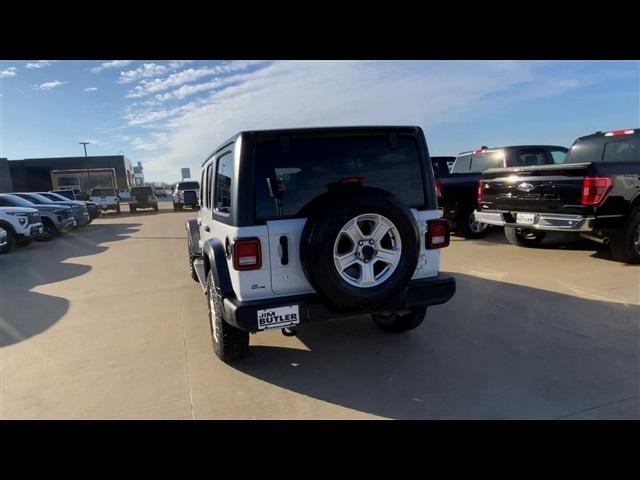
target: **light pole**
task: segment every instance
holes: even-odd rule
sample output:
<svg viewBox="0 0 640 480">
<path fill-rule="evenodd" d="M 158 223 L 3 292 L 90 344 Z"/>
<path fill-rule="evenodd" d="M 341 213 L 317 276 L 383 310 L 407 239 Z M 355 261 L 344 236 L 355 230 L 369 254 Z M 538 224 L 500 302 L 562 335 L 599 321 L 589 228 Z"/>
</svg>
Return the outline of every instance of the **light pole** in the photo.
<svg viewBox="0 0 640 480">
<path fill-rule="evenodd" d="M 90 142 L 79 142 L 79 144 L 83 145 L 84 149 L 85 157 L 87 157 L 87 154 L 86 145 L 90 144 Z"/>
</svg>

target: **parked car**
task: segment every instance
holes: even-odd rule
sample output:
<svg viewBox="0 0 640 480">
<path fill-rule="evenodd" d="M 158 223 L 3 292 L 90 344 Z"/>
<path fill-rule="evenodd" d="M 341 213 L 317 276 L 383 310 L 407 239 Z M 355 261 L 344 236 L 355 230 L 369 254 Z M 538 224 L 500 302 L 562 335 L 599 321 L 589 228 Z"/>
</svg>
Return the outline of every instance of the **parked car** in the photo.
<svg viewBox="0 0 640 480">
<path fill-rule="evenodd" d="M 8 236 L 7 232 L 4 228 L 0 227 L 0 253 L 4 253 L 5 248 L 8 246 Z"/>
<path fill-rule="evenodd" d="M 120 200 L 116 192 L 113 188 L 96 188 L 91 191 L 91 201 L 97 204 L 99 208 L 103 211 L 110 210 L 115 210 L 117 214 L 121 214 Z"/>
<path fill-rule="evenodd" d="M 102 214 L 101 208 L 94 202 L 90 201 L 90 196 L 78 190 L 54 190 L 50 192 L 48 192 L 57 196 L 83 203 L 87 206 L 88 211 L 90 218 L 90 222 L 97 218 Z"/>
<path fill-rule="evenodd" d="M 172 196 L 173 196 L 173 204 L 174 210 L 181 210 L 185 207 L 189 207 L 196 210 L 199 206 L 199 196 L 200 184 L 196 181 L 184 181 L 177 184 Z"/>
<path fill-rule="evenodd" d="M 158 204 L 157 199 L 151 187 L 132 187 L 130 191 L 130 210 L 133 214 L 139 209 L 152 209 L 157 212 L 158 210 Z"/>
<path fill-rule="evenodd" d="M 20 247 L 28 245 L 42 234 L 43 226 L 40 215 L 37 209 L 23 206 L 16 207 L 0 196 L 0 226 L 7 232 L 7 242 L 5 246 L 0 249 L 0 253 L 6 253 L 12 250 L 16 246 Z"/>
<path fill-rule="evenodd" d="M 155 188 L 154 187 L 153 192 L 158 199 L 161 199 L 159 198 L 165 199 L 169 198 L 170 194 L 170 192 L 167 192 L 165 189 L 161 188 Z"/>
<path fill-rule="evenodd" d="M 42 225 L 42 231 L 40 235 L 37 239 L 43 241 L 48 241 L 61 234 L 69 231 L 76 227 L 76 221 L 73 215 L 70 207 L 59 205 L 54 205 L 36 204 L 21 197 L 13 194 L 0 194 L 0 206 L 7 206 L 31 208 L 36 209 L 40 214 Z"/>
<path fill-rule="evenodd" d="M 85 219 L 80 226 L 84 226 L 89 224 L 96 217 L 92 217 L 89 204 L 93 204 L 92 208 L 96 211 L 101 212 L 93 202 L 87 202 L 71 200 L 61 195 L 51 192 L 38 192 L 38 194 L 43 196 L 47 198 L 55 203 L 57 203 L 69 206 L 78 206 L 81 210 Z M 77 216 L 76 218 L 77 222 L 78 220 Z"/>
<path fill-rule="evenodd" d="M 207 294 L 214 353 L 224 361 L 232 361 L 248 352 L 249 333 L 278 328 L 292 335 L 300 322 L 370 313 L 378 326 L 385 331 L 398 332 L 414 329 L 424 320 L 428 306 L 447 302 L 455 292 L 455 278 L 439 273 L 440 249 L 449 245 L 449 222 L 439 218 L 432 170 L 426 167 L 428 161 L 425 137 L 420 127 L 339 127 L 241 132 L 218 148 L 202 165 L 203 200 L 198 218 L 186 221 L 190 273 Z"/>
<path fill-rule="evenodd" d="M 58 205 L 70 207 L 74 218 L 75 218 L 77 227 L 82 227 L 88 224 L 90 220 L 87 208 L 83 205 L 72 202 L 66 199 L 63 201 L 56 199 L 55 201 L 40 193 L 28 192 L 30 193 L 13 193 L 13 194 L 31 202 L 37 205 Z"/>
<path fill-rule="evenodd" d="M 564 162 L 558 165 L 547 165 L 489 170 L 483 173 L 478 202 L 480 206 L 474 217 L 481 222 L 504 226 L 506 239 L 512 244 L 531 247 L 539 246 L 547 231 L 575 232 L 586 238 L 609 245 L 614 259 L 630 263 L 640 263 L 640 128 L 605 132 L 599 132 L 579 138 L 574 142 Z"/>
<path fill-rule="evenodd" d="M 130 191 L 127 189 L 120 189 L 118 192 L 118 196 L 120 200 L 125 202 L 129 202 L 131 198 Z"/>
<path fill-rule="evenodd" d="M 477 221 L 474 216 L 474 212 L 477 208 L 477 191 L 482 172 L 490 168 L 553 164 L 563 161 L 568 149 L 562 146 L 542 145 L 522 145 L 491 148 L 484 146 L 479 149 L 460 153 L 455 160 L 450 173 L 442 168 L 433 167 L 436 178 L 436 186 L 439 192 L 439 204 L 443 211 L 443 217 L 450 220 L 454 226 L 456 233 L 467 238 L 480 238 L 486 235 L 488 225 Z"/>
</svg>

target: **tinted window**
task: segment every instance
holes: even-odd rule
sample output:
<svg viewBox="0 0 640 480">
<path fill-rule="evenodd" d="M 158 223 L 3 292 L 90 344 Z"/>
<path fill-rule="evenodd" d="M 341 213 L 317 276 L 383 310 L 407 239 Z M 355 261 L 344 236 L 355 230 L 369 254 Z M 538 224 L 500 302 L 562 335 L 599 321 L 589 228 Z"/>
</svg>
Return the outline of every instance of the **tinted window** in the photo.
<svg viewBox="0 0 640 480">
<path fill-rule="evenodd" d="M 468 173 L 470 169 L 471 163 L 471 154 L 465 154 L 467 155 L 462 155 L 458 157 L 455 161 L 451 170 L 451 173 Z"/>
<path fill-rule="evenodd" d="M 191 190 L 196 189 L 194 190 L 199 190 L 200 187 L 198 182 L 194 181 L 192 182 L 180 182 L 178 185 L 178 190 Z"/>
<path fill-rule="evenodd" d="M 231 154 L 227 153 L 222 156 L 218 160 L 214 193 L 215 197 L 215 211 L 220 213 L 229 214 L 231 211 L 231 189 L 233 174 L 233 159 Z"/>
<path fill-rule="evenodd" d="M 101 189 L 96 189 L 92 190 L 92 196 L 116 196 L 114 189 L 103 188 Z"/>
<path fill-rule="evenodd" d="M 479 173 L 490 168 L 500 168 L 504 166 L 504 152 L 501 150 L 497 151 L 487 151 L 481 154 L 473 155 L 471 159 L 471 166 L 470 171 L 475 173 Z"/>
<path fill-rule="evenodd" d="M 516 164 L 511 166 L 515 167 L 520 166 L 527 166 L 542 165 L 549 164 L 548 158 L 544 149 L 519 149 L 516 156 Z"/>
<path fill-rule="evenodd" d="M 561 164 L 565 163 L 565 160 L 567 155 L 567 151 L 565 150 L 550 150 L 550 153 L 554 164 Z"/>
<path fill-rule="evenodd" d="M 131 194 L 143 194 L 152 195 L 153 193 L 151 187 L 135 187 L 130 190 Z"/>
<path fill-rule="evenodd" d="M 445 176 L 449 174 L 449 164 L 446 158 L 432 157 L 431 158 L 434 173 L 437 177 L 441 176 Z"/>
<path fill-rule="evenodd" d="M 199 197 L 201 200 L 207 197 L 206 189 L 208 183 L 205 179 L 205 172 L 204 168 L 201 175 L 200 190 Z"/>
<path fill-rule="evenodd" d="M 212 185 L 212 178 L 213 162 L 211 162 L 207 167 L 206 180 L 206 184 L 210 186 Z M 210 188 L 206 195 L 206 208 L 211 208 L 211 201 L 212 197 L 211 193 L 212 193 Z"/>
<path fill-rule="evenodd" d="M 21 195 L 21 197 L 33 203 L 38 204 L 49 204 L 54 203 L 49 199 L 43 196 L 44 195 L 37 194 L 33 193 L 35 194 Z"/>
<path fill-rule="evenodd" d="M 637 149 L 637 146 L 631 137 L 622 141 L 609 142 L 605 144 L 603 157 L 603 161 L 608 162 L 639 161 L 640 161 L 640 156 Z"/>
<path fill-rule="evenodd" d="M 72 191 L 58 191 L 60 192 L 55 192 L 55 193 L 64 197 L 68 199 L 73 200 L 74 199 L 74 195 Z"/>
<path fill-rule="evenodd" d="M 420 153 L 415 138 L 399 137 L 394 148 L 386 136 L 373 137 L 359 137 L 291 139 L 288 150 L 284 150 L 279 141 L 262 141 L 256 146 L 255 159 L 256 217 L 262 219 L 300 214 L 301 209 L 320 194 L 327 192 L 331 185 L 352 181 L 361 182 L 366 186 L 379 188 L 389 191 L 410 207 L 423 207 L 425 203 Z M 280 198 L 274 198 L 270 193 L 270 186 L 272 192 Z"/>
<path fill-rule="evenodd" d="M 573 163 L 594 162 L 601 161 L 603 155 L 604 141 L 604 137 L 596 137 L 596 138 L 584 140 L 577 140 L 572 146 L 565 159 L 565 163 Z"/>
</svg>

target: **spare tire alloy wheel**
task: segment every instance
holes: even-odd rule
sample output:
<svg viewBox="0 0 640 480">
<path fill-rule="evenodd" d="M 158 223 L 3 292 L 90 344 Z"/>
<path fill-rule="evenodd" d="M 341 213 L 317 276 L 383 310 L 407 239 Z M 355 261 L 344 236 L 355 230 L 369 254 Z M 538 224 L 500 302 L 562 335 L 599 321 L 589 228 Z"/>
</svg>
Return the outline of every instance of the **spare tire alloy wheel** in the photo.
<svg viewBox="0 0 640 480">
<path fill-rule="evenodd" d="M 487 231 L 488 225 L 489 224 L 482 223 L 475 221 L 474 214 L 472 213 L 468 218 L 468 226 L 470 231 L 474 234 L 482 234 Z"/>
<path fill-rule="evenodd" d="M 350 220 L 340 231 L 334 243 L 334 263 L 341 278 L 352 286 L 363 288 L 369 288 L 377 286 L 385 282 L 393 273 L 399 264 L 402 253 L 402 242 L 396 226 L 387 218 L 377 213 L 365 213 Z"/>
</svg>

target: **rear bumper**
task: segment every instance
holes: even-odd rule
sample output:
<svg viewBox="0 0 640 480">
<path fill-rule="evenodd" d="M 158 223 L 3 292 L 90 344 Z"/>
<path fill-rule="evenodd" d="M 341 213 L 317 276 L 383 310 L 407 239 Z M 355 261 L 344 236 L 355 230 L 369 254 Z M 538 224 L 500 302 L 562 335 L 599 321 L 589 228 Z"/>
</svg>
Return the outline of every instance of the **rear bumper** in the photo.
<svg viewBox="0 0 640 480">
<path fill-rule="evenodd" d="M 295 305 L 299 306 L 300 323 L 319 320 L 352 316 L 389 310 L 394 311 L 406 310 L 412 307 L 436 305 L 447 302 L 454 295 L 456 288 L 455 278 L 440 273 L 437 277 L 413 280 L 405 290 L 384 305 L 370 308 L 363 308 L 346 311 L 336 311 L 326 304 L 318 294 L 311 294 L 281 297 L 271 299 L 251 301 L 240 301 L 234 298 L 226 298 L 224 302 L 225 318 L 228 323 L 242 330 L 254 332 L 261 331 L 258 327 L 258 311 L 266 309 Z"/>
<path fill-rule="evenodd" d="M 533 223 L 518 223 L 517 218 L 517 212 L 499 211 L 476 211 L 474 213 L 474 217 L 477 222 L 492 225 L 552 231 L 581 232 L 593 232 L 595 223 L 595 217 L 577 215 L 555 214 L 524 212 L 519 213 L 532 213 L 534 217 Z"/>
</svg>

